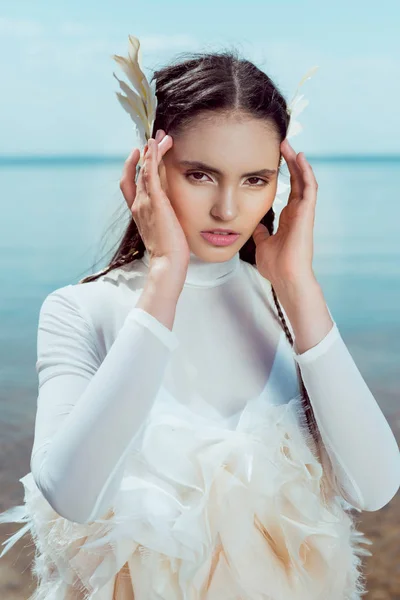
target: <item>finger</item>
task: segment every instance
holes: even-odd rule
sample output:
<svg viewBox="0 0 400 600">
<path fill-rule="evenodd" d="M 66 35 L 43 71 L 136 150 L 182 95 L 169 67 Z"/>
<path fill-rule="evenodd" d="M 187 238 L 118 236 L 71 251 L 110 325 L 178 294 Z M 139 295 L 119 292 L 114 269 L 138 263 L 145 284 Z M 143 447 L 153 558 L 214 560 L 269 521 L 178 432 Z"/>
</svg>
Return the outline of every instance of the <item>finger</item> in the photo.
<svg viewBox="0 0 400 600">
<path fill-rule="evenodd" d="M 311 166 L 308 162 L 305 156 L 304 152 L 300 152 L 297 158 L 297 162 L 300 167 L 302 171 L 304 184 L 303 199 L 307 199 L 313 202 L 316 202 L 318 187 L 318 183 L 314 174 L 313 170 Z"/>
<path fill-rule="evenodd" d="M 161 160 L 168 150 L 172 147 L 173 143 L 172 137 L 168 135 L 165 135 L 158 145 L 157 164 L 160 164 Z"/>
<path fill-rule="evenodd" d="M 161 129 L 157 130 L 155 138 L 158 144 L 165 135 L 165 131 Z"/>
<path fill-rule="evenodd" d="M 159 144 L 157 144 L 157 170 L 162 158 L 168 150 L 172 147 L 173 143 L 171 136 L 167 135 L 163 131 L 164 135 Z M 149 148 L 147 143 L 144 149 L 144 161 L 137 180 L 137 193 L 141 192 L 147 195 L 148 194 L 148 190 L 145 179 L 145 169 L 144 169 Z M 158 170 L 157 173 L 158 176 Z"/>
<path fill-rule="evenodd" d="M 291 194 L 292 198 L 301 199 L 303 191 L 304 185 L 302 175 L 302 171 L 297 163 L 297 155 L 295 151 L 291 146 L 287 138 L 286 138 L 282 144 L 282 148 L 284 157 L 288 166 L 289 171 L 290 175 L 290 182 Z"/>
<path fill-rule="evenodd" d="M 148 144 L 146 144 L 143 150 L 143 163 L 141 167 L 139 169 L 139 173 L 137 177 L 136 186 L 136 193 L 137 195 L 141 193 L 147 195 L 146 182 L 145 184 L 144 175 L 145 171 L 144 166 L 145 165 L 148 148 Z"/>
<path fill-rule="evenodd" d="M 150 138 L 148 142 L 148 150 L 146 156 L 145 162 L 143 166 L 144 172 L 144 180 L 148 196 L 152 199 L 156 198 L 161 191 L 161 185 L 158 172 L 158 168 L 157 153 L 158 152 L 157 143 L 153 138 Z"/>
<path fill-rule="evenodd" d="M 254 241 L 256 245 L 257 246 L 261 241 L 270 237 L 270 234 L 267 227 L 262 223 L 258 223 L 258 224 L 253 232 L 252 236 Z"/>
<path fill-rule="evenodd" d="M 166 133 L 164 130 L 160 129 L 157 130 L 154 140 L 155 139 L 157 143 L 158 145 L 166 135 Z"/>
<path fill-rule="evenodd" d="M 124 164 L 123 170 L 120 181 L 120 188 L 124 195 L 128 203 L 132 203 L 135 197 L 136 193 L 136 185 L 135 181 L 136 167 L 140 157 L 140 151 L 138 148 L 134 148 L 134 149 L 128 157 Z"/>
<path fill-rule="evenodd" d="M 287 137 L 281 145 L 281 148 L 283 152 L 283 155 L 287 163 L 290 174 L 290 180 L 291 194 L 292 198 L 298 199 L 302 199 L 304 184 L 302 171 L 298 165 L 296 159 L 297 155 L 294 149 L 290 146 Z"/>
</svg>

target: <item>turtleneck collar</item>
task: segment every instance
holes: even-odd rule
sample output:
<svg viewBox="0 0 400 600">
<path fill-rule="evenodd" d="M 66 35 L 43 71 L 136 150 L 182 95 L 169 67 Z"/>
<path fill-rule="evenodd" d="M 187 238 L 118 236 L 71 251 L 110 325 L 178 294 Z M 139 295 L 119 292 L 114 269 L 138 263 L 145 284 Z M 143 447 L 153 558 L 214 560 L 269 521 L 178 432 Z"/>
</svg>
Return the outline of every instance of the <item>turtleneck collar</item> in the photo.
<svg viewBox="0 0 400 600">
<path fill-rule="evenodd" d="M 208 262 L 201 259 L 191 251 L 190 254 L 190 260 L 184 285 L 203 287 L 211 287 L 219 285 L 223 283 L 229 278 L 238 270 L 240 262 L 239 252 L 236 252 L 231 259 L 223 262 Z M 150 257 L 146 248 L 142 260 L 148 268 L 150 264 Z"/>
</svg>

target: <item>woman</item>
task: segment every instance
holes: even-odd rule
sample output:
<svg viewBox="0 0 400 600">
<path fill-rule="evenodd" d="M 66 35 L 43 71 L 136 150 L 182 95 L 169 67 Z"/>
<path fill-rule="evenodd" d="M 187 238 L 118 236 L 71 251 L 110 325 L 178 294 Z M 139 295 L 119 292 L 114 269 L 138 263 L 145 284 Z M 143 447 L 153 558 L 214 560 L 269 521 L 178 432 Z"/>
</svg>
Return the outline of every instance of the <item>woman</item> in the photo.
<svg viewBox="0 0 400 600">
<path fill-rule="evenodd" d="M 25 505 L 7 515 L 27 524 L 9 541 L 9 546 L 29 529 L 38 548 L 34 570 L 40 584 L 33 600 L 79 598 L 94 600 L 191 599 L 356 600 L 365 592 L 360 556 L 372 554 L 360 545 L 371 543 L 355 527 L 353 511 L 377 511 L 388 503 L 399 488 L 400 459 L 397 444 L 388 424 L 343 341 L 312 268 L 314 218 L 318 185 L 304 153 L 296 154 L 287 139 L 290 116 L 285 99 L 267 75 L 250 62 L 226 53 L 201 55 L 156 71 L 156 109 L 137 182 L 135 176 L 141 149 L 135 149 L 126 162 L 120 186 L 133 217 L 106 270 L 51 292 L 41 306 L 38 333 L 39 394 L 30 473 L 21 480 L 25 487 Z M 282 157 L 289 164 L 291 191 L 275 234 L 273 204 Z M 148 120 L 154 106 L 138 63 L 139 40 L 130 36 L 130 60 L 122 63 L 128 74 L 140 74 L 138 90 Z M 235 234 L 208 233 L 223 228 Z M 128 98 L 137 99 L 125 84 Z"/>
</svg>

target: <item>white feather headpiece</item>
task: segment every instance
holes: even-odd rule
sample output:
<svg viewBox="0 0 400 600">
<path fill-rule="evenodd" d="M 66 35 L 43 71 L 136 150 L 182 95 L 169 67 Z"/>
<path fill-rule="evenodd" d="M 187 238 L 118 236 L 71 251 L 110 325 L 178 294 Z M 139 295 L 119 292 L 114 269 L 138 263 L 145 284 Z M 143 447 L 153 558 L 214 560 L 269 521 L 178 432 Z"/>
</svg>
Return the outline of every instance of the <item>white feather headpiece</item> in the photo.
<svg viewBox="0 0 400 600">
<path fill-rule="evenodd" d="M 126 95 L 116 92 L 117 97 L 122 106 L 128 113 L 135 124 L 141 143 L 141 149 L 143 149 L 150 137 L 154 122 L 157 107 L 156 84 L 155 79 L 150 85 L 141 67 L 141 52 L 139 39 L 135 36 L 129 35 L 128 59 L 114 54 L 112 57 L 120 66 L 135 89 L 131 89 L 127 84 L 122 81 L 113 73 L 114 77 L 118 80 L 121 89 Z M 141 154 L 139 165 L 141 164 L 143 157 Z"/>
<path fill-rule="evenodd" d="M 319 68 L 318 66 L 314 66 L 307 71 L 298 84 L 296 91 L 292 99 L 288 105 L 287 111 L 290 115 L 290 120 L 287 135 L 286 137 L 289 139 L 298 134 L 303 130 L 303 127 L 297 119 L 298 115 L 302 112 L 309 102 L 299 91 L 305 81 L 311 78 Z M 274 205 L 283 204 L 283 202 L 281 198 L 290 187 L 290 185 L 283 182 L 281 174 L 279 174 L 276 195 L 274 201 Z M 282 156 L 282 165 L 287 162 Z"/>
<path fill-rule="evenodd" d="M 124 110 L 128 113 L 135 124 L 140 139 L 142 151 L 150 137 L 154 123 L 157 105 L 156 88 L 156 82 L 149 83 L 141 67 L 141 52 L 139 38 L 129 35 L 128 59 L 114 54 L 112 57 L 120 66 L 134 87 L 133 90 L 113 73 L 119 84 L 121 89 L 126 95 L 116 92 L 117 97 Z M 303 127 L 297 119 L 298 116 L 310 102 L 299 91 L 305 81 L 311 78 L 319 67 L 315 65 L 303 76 L 298 85 L 294 96 L 288 105 L 287 110 L 290 115 L 290 121 L 287 136 L 288 140 L 302 131 Z M 290 186 L 282 181 L 281 175 L 279 174 L 276 195 L 273 203 L 283 204 L 280 196 L 284 194 Z M 141 166 L 143 159 L 142 152 L 137 168 Z M 282 157 L 282 164 L 286 162 Z"/>
</svg>

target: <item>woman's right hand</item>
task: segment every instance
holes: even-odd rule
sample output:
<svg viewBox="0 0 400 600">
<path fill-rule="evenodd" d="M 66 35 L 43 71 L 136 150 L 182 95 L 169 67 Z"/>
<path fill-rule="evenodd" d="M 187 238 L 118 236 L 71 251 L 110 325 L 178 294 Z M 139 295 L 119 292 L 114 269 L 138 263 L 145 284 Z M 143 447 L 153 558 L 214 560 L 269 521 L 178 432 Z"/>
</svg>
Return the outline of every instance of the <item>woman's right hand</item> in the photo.
<svg viewBox="0 0 400 600">
<path fill-rule="evenodd" d="M 145 148 L 144 161 L 135 184 L 136 167 L 139 161 L 140 151 L 136 147 L 126 161 L 120 183 L 120 187 L 142 239 L 150 256 L 150 260 L 154 264 L 160 259 L 173 269 L 174 273 L 179 272 L 185 279 L 190 257 L 190 251 L 186 237 L 168 197 L 161 186 L 158 168 L 163 156 L 172 146 L 173 142 L 171 137 L 161 130 L 157 136 L 158 142 L 154 138 L 150 138 Z"/>
</svg>

